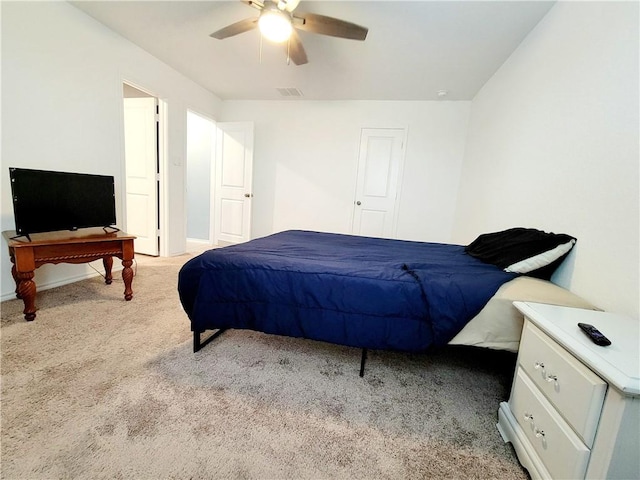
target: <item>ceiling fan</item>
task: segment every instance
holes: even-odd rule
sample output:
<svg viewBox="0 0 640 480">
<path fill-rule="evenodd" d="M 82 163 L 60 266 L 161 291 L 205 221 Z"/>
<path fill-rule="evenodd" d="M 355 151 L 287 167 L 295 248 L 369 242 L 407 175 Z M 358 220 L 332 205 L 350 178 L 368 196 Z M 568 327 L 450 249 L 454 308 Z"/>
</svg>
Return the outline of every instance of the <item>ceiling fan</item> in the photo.
<svg viewBox="0 0 640 480">
<path fill-rule="evenodd" d="M 294 10 L 301 0 L 240 0 L 244 3 L 259 10 L 261 14 L 256 18 L 248 18 L 227 26 L 209 35 L 220 40 L 243 33 L 258 27 L 263 35 L 268 39 L 279 43 L 287 41 L 288 56 L 297 66 L 308 62 L 307 56 L 296 30 L 343 38 L 364 41 L 367 35 L 368 29 L 355 24 L 331 17 L 309 13 L 293 14 Z"/>
</svg>

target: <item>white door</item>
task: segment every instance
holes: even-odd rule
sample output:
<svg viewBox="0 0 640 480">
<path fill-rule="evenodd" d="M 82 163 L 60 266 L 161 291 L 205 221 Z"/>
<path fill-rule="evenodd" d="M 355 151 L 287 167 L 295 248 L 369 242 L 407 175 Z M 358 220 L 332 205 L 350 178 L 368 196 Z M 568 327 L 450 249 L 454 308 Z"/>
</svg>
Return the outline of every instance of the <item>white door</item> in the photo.
<svg viewBox="0 0 640 480">
<path fill-rule="evenodd" d="M 137 237 L 134 243 L 136 253 L 157 256 L 159 252 L 158 219 L 158 180 L 157 99 L 152 97 L 144 98 L 124 98 L 124 126 L 126 177 L 126 229 L 128 233 Z"/>
<path fill-rule="evenodd" d="M 368 129 L 362 129 L 360 144 L 352 233 L 357 235 L 388 238 L 394 238 L 396 227 L 397 199 L 399 195 L 404 149 L 405 129 Z"/>
<path fill-rule="evenodd" d="M 240 243 L 250 239 L 252 192 L 253 136 L 253 122 L 234 122 L 232 123 L 217 123 L 215 191 L 215 206 L 214 210 L 215 236 L 218 243 L 231 244 Z"/>
</svg>

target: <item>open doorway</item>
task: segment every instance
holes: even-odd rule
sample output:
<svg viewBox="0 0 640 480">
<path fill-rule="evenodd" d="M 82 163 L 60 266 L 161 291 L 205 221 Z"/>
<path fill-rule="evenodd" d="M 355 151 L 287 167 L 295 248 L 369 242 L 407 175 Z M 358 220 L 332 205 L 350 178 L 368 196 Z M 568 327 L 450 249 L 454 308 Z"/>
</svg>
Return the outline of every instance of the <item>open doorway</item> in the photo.
<svg viewBox="0 0 640 480">
<path fill-rule="evenodd" d="M 195 252 L 211 248 L 216 242 L 214 228 L 215 214 L 213 206 L 216 126 L 213 120 L 188 110 L 187 115 L 186 197 L 187 239 L 187 250 Z"/>
<path fill-rule="evenodd" d="M 253 138 L 253 122 L 216 122 L 211 119 L 187 110 L 186 200 L 187 236 L 186 242 L 188 251 L 197 252 L 210 248 L 215 245 L 226 245 L 244 242 L 250 239 L 252 190 Z"/>
<path fill-rule="evenodd" d="M 125 227 L 127 232 L 137 237 L 135 243 L 135 253 L 156 256 L 160 255 L 160 227 L 161 193 L 160 184 L 161 174 L 161 154 L 160 101 L 154 95 L 123 82 L 123 99 L 125 162 L 125 190 Z"/>
</svg>

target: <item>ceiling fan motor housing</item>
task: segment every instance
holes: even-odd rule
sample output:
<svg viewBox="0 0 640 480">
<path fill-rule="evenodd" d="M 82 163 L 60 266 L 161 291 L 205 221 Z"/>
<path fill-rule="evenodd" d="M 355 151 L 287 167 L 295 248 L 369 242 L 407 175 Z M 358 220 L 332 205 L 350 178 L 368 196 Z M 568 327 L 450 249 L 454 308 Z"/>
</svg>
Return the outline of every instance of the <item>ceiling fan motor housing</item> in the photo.
<svg viewBox="0 0 640 480">
<path fill-rule="evenodd" d="M 291 15 L 290 13 L 280 9 L 275 3 L 270 1 L 265 3 L 265 8 L 261 11 L 258 24 L 261 34 L 269 40 L 277 43 L 281 43 L 289 39 L 293 29 Z"/>
</svg>

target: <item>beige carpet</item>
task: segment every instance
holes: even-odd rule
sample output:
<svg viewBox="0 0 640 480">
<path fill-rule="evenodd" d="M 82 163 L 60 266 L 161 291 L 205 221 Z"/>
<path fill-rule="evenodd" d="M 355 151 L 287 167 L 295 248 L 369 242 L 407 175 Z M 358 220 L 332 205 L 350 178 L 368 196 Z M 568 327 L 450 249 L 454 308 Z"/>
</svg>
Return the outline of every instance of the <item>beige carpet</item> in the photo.
<svg viewBox="0 0 640 480">
<path fill-rule="evenodd" d="M 498 404 L 508 397 L 515 356 L 481 349 L 447 348 L 428 356 L 389 352 L 370 352 L 365 378 L 358 377 L 360 350 L 311 341 L 272 336 L 246 331 L 229 331 L 195 355 L 188 321 L 179 304 L 176 287 L 178 269 L 189 256 L 168 259 L 138 258 L 133 301 L 124 303 L 122 281 L 118 273 L 110 287 L 96 278 L 38 293 L 36 321 L 28 323 L 23 320 L 21 300 L 11 300 L 1 304 L 2 395 L 1 456 L 2 479 L 108 478 L 113 479 L 307 479 L 528 478 L 509 444 L 504 444 L 495 426 Z"/>
</svg>

